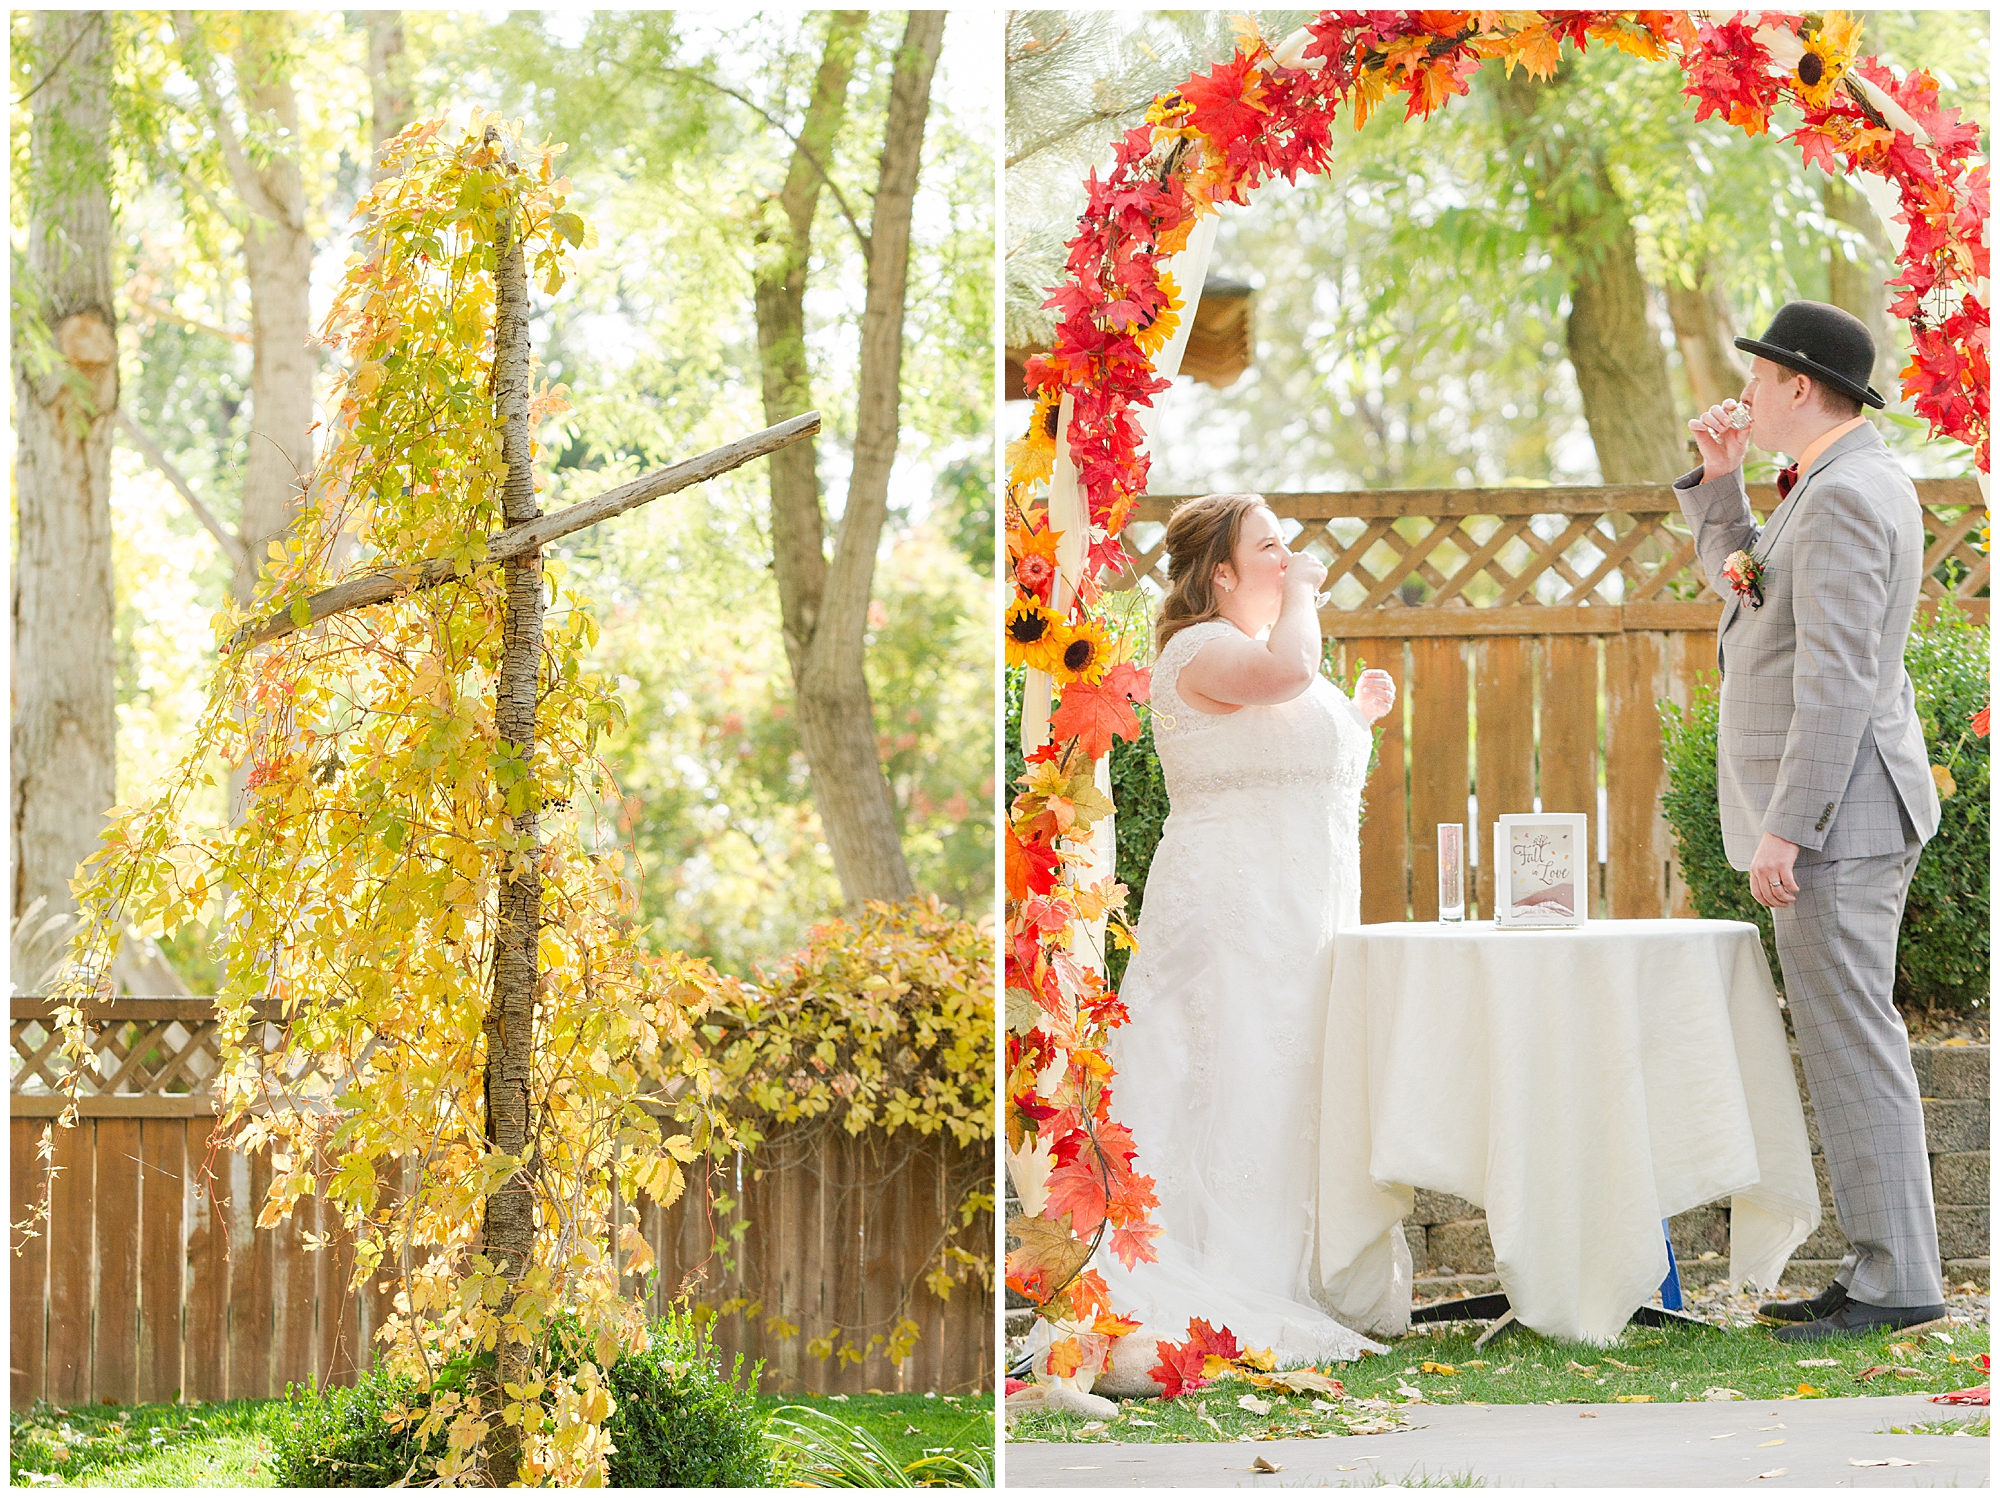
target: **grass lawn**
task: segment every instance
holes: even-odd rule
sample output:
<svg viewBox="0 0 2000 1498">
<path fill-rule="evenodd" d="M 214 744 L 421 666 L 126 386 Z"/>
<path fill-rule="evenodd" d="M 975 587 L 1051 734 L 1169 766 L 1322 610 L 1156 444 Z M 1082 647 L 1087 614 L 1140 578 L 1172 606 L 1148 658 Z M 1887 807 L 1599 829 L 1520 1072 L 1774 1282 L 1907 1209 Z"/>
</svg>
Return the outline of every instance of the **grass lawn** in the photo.
<svg viewBox="0 0 2000 1498">
<path fill-rule="evenodd" d="M 1929 1393 L 1979 1384 L 1987 1379 L 1976 1358 L 1990 1349 L 1985 1325 L 1952 1325 L 1944 1335 L 1889 1333 L 1804 1346 L 1778 1342 L 1764 1328 L 1629 1328 L 1609 1347 L 1551 1340 L 1522 1329 L 1478 1351 L 1472 1346 L 1482 1327 L 1474 1324 L 1420 1328 L 1391 1344 L 1390 1353 L 1327 1369 L 1347 1386 L 1342 1399 L 1282 1394 L 1228 1379 L 1175 1400 L 1129 1400 L 1111 1422 L 1066 1414 L 1022 1413 L 1009 1423 L 1010 1441 L 1210 1441 L 1372 1433 L 1410 1404 L 1676 1402 L 1741 1396 L 1753 1400 Z M 1968 1423 L 1959 1409 L 1938 1405 L 1936 1423 L 1985 1436 L 1991 1427 L 1983 1416 Z"/>
<path fill-rule="evenodd" d="M 870 1431 L 904 1464 L 940 1451 L 985 1451 L 990 1466 L 994 1442 L 994 1396 L 990 1394 L 960 1395 L 914 1394 L 805 1395 L 793 1396 L 760 1394 L 756 1402 L 766 1415 L 788 1405 L 809 1407 Z"/>
<path fill-rule="evenodd" d="M 11 1486 L 186 1487 L 273 1487 L 270 1469 L 273 1445 L 285 1418 L 284 1401 L 243 1400 L 230 1403 L 65 1410 L 45 1404 L 10 1414 L 10 1472 Z M 804 1404 L 868 1428 L 905 1462 L 942 1449 L 992 1451 L 994 1399 L 989 1395 L 863 1395 L 847 1396 L 758 1396 L 758 1404 L 766 1414 L 786 1404 Z"/>
<path fill-rule="evenodd" d="M 274 1486 L 270 1470 L 272 1447 L 285 1419 L 284 1401 L 243 1400 L 217 1404 L 155 1404 L 135 1407 L 64 1410 L 44 1403 L 10 1414 L 10 1480 L 12 1486 L 201 1487 L 213 1486 L 254 1487 Z"/>
</svg>

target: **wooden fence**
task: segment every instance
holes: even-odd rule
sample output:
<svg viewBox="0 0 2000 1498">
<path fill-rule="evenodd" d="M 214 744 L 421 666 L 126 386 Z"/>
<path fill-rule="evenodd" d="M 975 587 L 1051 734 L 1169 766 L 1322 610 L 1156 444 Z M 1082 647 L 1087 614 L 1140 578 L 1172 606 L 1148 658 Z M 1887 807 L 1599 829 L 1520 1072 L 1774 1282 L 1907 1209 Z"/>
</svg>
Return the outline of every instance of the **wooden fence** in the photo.
<svg viewBox="0 0 2000 1498">
<path fill-rule="evenodd" d="M 1492 823 L 1499 814 L 1536 811 L 1585 812 L 1603 857 L 1595 865 L 1590 914 L 1623 918 L 1691 914 L 1658 800 L 1666 788 L 1657 700 L 1685 706 L 1697 675 L 1715 672 L 1713 637 L 1723 606 L 1710 592 L 1670 486 L 1377 491 L 1268 496 L 1297 549 L 1310 547 L 1327 562 L 1330 599 L 1320 616 L 1346 670 L 1360 662 L 1389 671 L 1398 683 L 1400 709 L 1385 720 L 1379 764 L 1368 782 L 1362 840 L 1362 919 L 1371 922 L 1436 919 L 1435 827 L 1466 822 L 1478 856 L 1475 915 L 1492 909 Z M 1972 540 L 1988 515 L 1975 480 L 1918 481 L 1927 534 L 1925 603 L 1953 597 L 1978 621 L 1987 621 L 1988 560 Z M 1159 587 L 1165 579 L 1164 522 L 1183 497 L 1141 500 L 1126 542 L 1136 559 L 1119 584 Z M 1778 502 L 1774 486 L 1751 486 L 1751 504 L 1761 518 Z"/>
<path fill-rule="evenodd" d="M 274 1397 L 290 1384 L 352 1382 L 393 1303 L 394 1273 L 351 1290 L 352 1250 L 331 1207 L 313 1197 L 274 1230 L 253 1226 L 272 1177 L 268 1158 L 221 1149 L 207 1083 L 217 1067 L 211 1000 L 123 999 L 87 1008 L 101 1070 L 74 1129 L 55 1128 L 50 1219 L 9 1263 L 12 1406 L 45 1399 L 64 1405 Z M 766 1363 L 766 1390 L 820 1392 L 990 1389 L 995 1357 L 991 1290 L 974 1282 L 939 1301 L 922 1278 L 942 1240 L 989 1256 L 991 1214 L 959 1228 L 952 1210 L 967 1178 L 992 1181 L 991 1149 L 938 1146 L 891 1155 L 884 1140 L 838 1134 L 797 1150 L 760 1176 L 756 1157 L 736 1160 L 725 1178 L 697 1185 L 667 1212 L 644 1205 L 639 1222 L 660 1264 L 652 1308 L 662 1311 L 685 1284 L 716 1316 L 717 1345 Z M 10 1210 L 15 1247 L 43 1191 L 41 1132 L 59 1110 L 50 1003 L 18 996 L 11 1000 Z M 921 1330 L 906 1356 L 891 1363 L 881 1343 L 905 1316 Z M 864 1358 L 812 1356 L 815 1338 L 866 1348 Z M 308 1234 L 329 1234 L 325 1250 L 308 1250 Z"/>
</svg>

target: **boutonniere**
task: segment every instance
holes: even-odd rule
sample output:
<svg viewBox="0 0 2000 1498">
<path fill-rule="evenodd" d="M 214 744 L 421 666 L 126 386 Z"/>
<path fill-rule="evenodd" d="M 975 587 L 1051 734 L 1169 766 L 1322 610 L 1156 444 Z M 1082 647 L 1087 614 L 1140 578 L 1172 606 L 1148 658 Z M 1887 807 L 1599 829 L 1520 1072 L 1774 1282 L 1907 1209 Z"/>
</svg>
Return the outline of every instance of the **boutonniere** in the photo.
<svg viewBox="0 0 2000 1498">
<path fill-rule="evenodd" d="M 1753 609 L 1760 608 L 1764 600 L 1760 587 L 1764 566 L 1748 549 L 1735 552 L 1724 563 L 1722 573 L 1736 594 L 1747 599 Z"/>
</svg>

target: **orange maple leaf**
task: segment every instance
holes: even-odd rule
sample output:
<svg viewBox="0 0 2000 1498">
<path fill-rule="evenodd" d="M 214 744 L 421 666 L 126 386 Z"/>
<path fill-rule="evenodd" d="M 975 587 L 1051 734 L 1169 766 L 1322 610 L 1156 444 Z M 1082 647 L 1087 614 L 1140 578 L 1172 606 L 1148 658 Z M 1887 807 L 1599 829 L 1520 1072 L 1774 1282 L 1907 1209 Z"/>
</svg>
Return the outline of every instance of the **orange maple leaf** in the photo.
<svg viewBox="0 0 2000 1498">
<path fill-rule="evenodd" d="M 1051 728 L 1060 739 L 1076 739 L 1087 757 L 1095 761 L 1108 753 L 1114 736 L 1131 741 L 1139 736 L 1140 726 L 1125 691 L 1112 687 L 1108 681 L 1101 684 L 1073 683 L 1064 690 L 1060 703 L 1050 718 Z"/>
<path fill-rule="evenodd" d="M 1083 1363 L 1084 1353 L 1082 1345 L 1075 1337 L 1068 1337 L 1054 1343 L 1048 1349 L 1047 1367 L 1050 1374 L 1056 1377 L 1065 1378 L 1075 1375 Z"/>
</svg>

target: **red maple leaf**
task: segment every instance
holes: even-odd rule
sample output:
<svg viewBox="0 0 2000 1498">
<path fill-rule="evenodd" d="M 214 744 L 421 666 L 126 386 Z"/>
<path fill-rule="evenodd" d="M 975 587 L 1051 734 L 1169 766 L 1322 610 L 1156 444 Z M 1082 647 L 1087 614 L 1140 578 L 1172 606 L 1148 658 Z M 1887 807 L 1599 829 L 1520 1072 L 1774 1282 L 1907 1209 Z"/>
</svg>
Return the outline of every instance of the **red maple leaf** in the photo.
<svg viewBox="0 0 2000 1498">
<path fill-rule="evenodd" d="M 1075 682 L 1065 688 L 1059 705 L 1050 718 L 1051 728 L 1062 739 L 1077 739 L 1084 753 L 1093 761 L 1108 753 L 1114 736 L 1131 741 L 1139 737 L 1140 727 L 1130 701 L 1122 690 L 1108 689 L 1106 685 Z"/>
<path fill-rule="evenodd" d="M 1164 1389 L 1163 1397 L 1171 1399 L 1205 1386 L 1210 1381 L 1204 1376 L 1205 1354 L 1191 1343 L 1183 1345 L 1162 1339 L 1157 1343 L 1158 1361 L 1149 1371 L 1149 1376 Z"/>
<path fill-rule="evenodd" d="M 1059 1217 L 1065 1212 L 1071 1213 L 1072 1230 L 1080 1237 L 1088 1237 L 1103 1222 L 1108 1201 L 1106 1184 L 1094 1153 L 1086 1152 L 1051 1171 L 1047 1184 L 1047 1204 L 1044 1209 L 1045 1215 Z"/>
<path fill-rule="evenodd" d="M 1138 1262 L 1157 1262 L 1157 1255 L 1151 1241 L 1163 1231 L 1160 1227 L 1148 1223 L 1134 1226 L 1114 1227 L 1109 1236 L 1111 1251 L 1128 1270 L 1134 1268 Z"/>
<path fill-rule="evenodd" d="M 1821 130 L 1802 128 L 1785 138 L 1799 145 L 1806 165 L 1818 164 L 1829 176 L 1842 177 L 1845 170 L 1838 154 L 1838 140 Z"/>
<path fill-rule="evenodd" d="M 1195 74 L 1178 91 L 1191 110 L 1189 123 L 1224 149 L 1231 143 L 1261 130 L 1267 113 L 1259 98 L 1253 56 L 1240 51 L 1230 62 L 1216 65 L 1207 75 Z"/>
<path fill-rule="evenodd" d="M 1230 1361 L 1241 1356 L 1242 1350 L 1234 1335 L 1226 1326 L 1219 1329 L 1211 1326 L 1204 1318 L 1191 1318 L 1188 1325 L 1190 1347 L 1199 1347 L 1205 1357 L 1211 1356 Z"/>
<path fill-rule="evenodd" d="M 1022 842 L 1009 826 L 1006 838 L 1006 881 L 1009 897 L 1018 900 L 1025 899 L 1029 893 L 1046 894 L 1054 887 L 1060 862 L 1059 856 L 1051 849 L 1040 844 Z"/>
<path fill-rule="evenodd" d="M 1150 693 L 1150 671 L 1128 662 L 1121 662 L 1111 668 L 1106 674 L 1102 684 L 1106 690 L 1116 692 L 1125 697 L 1127 701 L 1135 704 L 1147 701 Z"/>
</svg>

